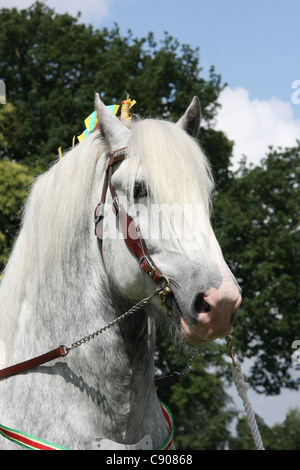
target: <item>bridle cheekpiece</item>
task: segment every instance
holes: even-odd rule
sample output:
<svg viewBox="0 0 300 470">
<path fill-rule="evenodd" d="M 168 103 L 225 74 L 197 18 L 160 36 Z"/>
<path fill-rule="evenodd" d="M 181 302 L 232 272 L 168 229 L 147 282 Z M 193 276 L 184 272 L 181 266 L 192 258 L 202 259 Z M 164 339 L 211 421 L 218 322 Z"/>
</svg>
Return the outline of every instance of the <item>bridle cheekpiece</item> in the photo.
<svg viewBox="0 0 300 470">
<path fill-rule="evenodd" d="M 166 307 L 165 298 L 171 291 L 167 277 L 163 275 L 153 261 L 150 255 L 145 241 L 141 234 L 137 225 L 133 219 L 125 210 L 120 202 L 116 191 L 111 181 L 114 169 L 114 165 L 122 161 L 126 158 L 126 146 L 112 153 L 107 160 L 105 168 L 105 175 L 101 198 L 94 211 L 95 234 L 97 237 L 101 256 L 103 256 L 103 229 L 104 209 L 107 192 L 109 188 L 112 199 L 113 210 L 116 216 L 120 218 L 120 223 L 123 236 L 126 245 L 130 252 L 137 260 L 140 266 L 147 276 L 151 277 L 153 282 L 158 284 L 163 280 L 167 281 L 166 291 L 164 290 L 161 297 Z"/>
</svg>

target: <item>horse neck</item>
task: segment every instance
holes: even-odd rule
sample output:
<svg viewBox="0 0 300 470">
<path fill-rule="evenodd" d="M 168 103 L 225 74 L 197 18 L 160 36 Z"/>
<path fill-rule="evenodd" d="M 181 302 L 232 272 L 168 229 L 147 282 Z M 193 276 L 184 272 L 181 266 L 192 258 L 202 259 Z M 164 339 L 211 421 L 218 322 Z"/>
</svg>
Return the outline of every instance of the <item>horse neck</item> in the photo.
<svg viewBox="0 0 300 470">
<path fill-rule="evenodd" d="M 117 362 L 120 361 L 120 357 L 123 357 L 126 363 L 126 372 L 123 367 L 123 371 L 127 374 L 131 384 L 135 383 L 139 385 L 153 383 L 154 363 L 155 335 L 155 315 L 150 306 L 148 306 L 119 321 L 116 326 L 112 327 L 110 331 L 114 334 L 119 347 Z M 111 300 L 111 312 L 110 317 L 114 319 L 119 317 L 133 306 L 128 300 L 119 298 L 119 296 L 113 296 Z M 112 354 L 114 357 L 114 350 Z"/>
<path fill-rule="evenodd" d="M 104 436 L 119 442 L 125 439 L 131 442 L 138 442 L 145 423 L 151 421 L 150 410 L 156 410 L 156 394 L 154 384 L 154 366 L 155 322 L 151 311 L 148 309 L 139 311 L 106 330 L 94 339 L 71 351 L 65 359 L 46 366 L 41 366 L 39 370 L 24 376 L 24 388 L 32 388 L 31 381 L 36 384 L 35 380 L 40 377 L 40 393 L 50 388 L 56 390 L 64 376 L 64 381 L 58 398 L 56 393 L 49 393 L 48 401 L 49 407 L 53 399 L 52 410 L 59 408 L 59 401 L 62 400 L 61 408 L 65 408 L 66 395 L 69 403 L 75 403 L 74 415 L 79 407 L 88 417 L 92 406 L 98 409 L 97 420 L 91 422 L 90 434 L 94 437 Z M 27 287 L 27 296 L 22 305 L 18 323 L 8 360 L 9 364 L 25 360 L 48 351 L 64 343 L 68 345 L 104 326 L 117 318 L 130 307 L 125 300 L 114 295 L 105 281 L 99 255 L 96 259 L 92 256 L 76 275 L 66 268 L 63 276 L 56 280 L 46 273 L 44 278 L 37 280 L 34 275 L 32 281 Z M 43 403 L 39 409 L 43 415 Z"/>
<path fill-rule="evenodd" d="M 152 428 L 151 435 L 156 436 L 155 423 L 161 423 L 157 406 L 157 397 L 154 382 L 155 323 L 155 317 L 151 309 L 147 307 L 122 320 L 118 324 L 107 330 L 99 340 L 101 344 L 99 353 L 104 369 L 100 373 L 103 380 L 102 392 L 112 405 L 114 414 L 117 418 L 117 435 L 114 440 L 123 439 L 128 442 L 136 442 Z M 109 308 L 110 312 L 106 311 L 106 316 L 112 318 L 118 317 L 131 307 L 126 301 L 120 299 L 112 298 Z"/>
<path fill-rule="evenodd" d="M 56 227 L 59 250 L 47 250 L 43 235 L 47 227 L 41 223 L 35 208 L 44 187 L 40 183 L 32 196 L 24 223 L 6 270 L 1 290 L 1 312 L 0 339 L 6 343 L 6 365 L 11 365 L 42 354 L 63 344 L 70 344 L 113 321 L 128 308 L 127 302 L 113 294 L 107 281 L 93 229 L 92 206 L 75 220 L 68 236 L 64 236 L 65 243 L 60 243 L 59 232 Z M 20 409 L 16 415 L 13 408 L 6 407 L 8 423 L 13 415 L 16 428 L 24 423 L 23 409 L 31 419 L 36 415 L 36 405 L 50 428 L 60 422 L 60 414 L 63 410 L 76 421 L 79 408 L 87 425 L 83 432 L 88 436 L 104 436 L 117 441 L 137 442 L 149 429 L 145 424 L 150 422 L 150 431 L 155 437 L 157 423 L 163 424 L 154 384 L 154 363 L 155 321 L 149 306 L 109 329 L 89 343 L 71 351 L 67 357 L 26 374 L 5 380 L 0 395 L 10 391 L 11 384 L 21 384 L 15 387 L 15 403 L 20 403 Z M 31 398 L 24 407 L 23 389 L 32 390 Z M 39 397 L 47 391 L 47 403 L 42 402 Z M 82 442 L 83 435 L 77 438 Z M 42 259 L 46 252 L 48 258 Z"/>
</svg>

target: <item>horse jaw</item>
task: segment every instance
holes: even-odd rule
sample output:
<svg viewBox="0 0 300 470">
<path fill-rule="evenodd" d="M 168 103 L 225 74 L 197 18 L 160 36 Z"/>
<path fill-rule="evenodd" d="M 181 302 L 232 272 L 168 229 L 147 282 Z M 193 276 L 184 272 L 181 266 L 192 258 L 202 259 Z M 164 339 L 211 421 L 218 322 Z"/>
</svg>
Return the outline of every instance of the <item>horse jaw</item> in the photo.
<svg viewBox="0 0 300 470">
<path fill-rule="evenodd" d="M 112 154 L 115 151 L 127 146 L 130 133 L 130 131 L 104 104 L 101 100 L 97 92 L 95 95 L 95 110 L 97 111 L 98 121 L 100 124 L 100 132 L 103 138 L 106 142 Z"/>
</svg>

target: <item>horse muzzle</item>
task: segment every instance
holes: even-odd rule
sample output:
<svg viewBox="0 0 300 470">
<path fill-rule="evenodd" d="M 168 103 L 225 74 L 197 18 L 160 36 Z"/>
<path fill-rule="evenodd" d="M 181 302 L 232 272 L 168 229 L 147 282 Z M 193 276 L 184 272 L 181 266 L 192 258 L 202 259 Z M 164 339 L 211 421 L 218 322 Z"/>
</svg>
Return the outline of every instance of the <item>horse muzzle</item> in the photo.
<svg viewBox="0 0 300 470">
<path fill-rule="evenodd" d="M 219 289 L 211 288 L 204 294 L 200 293 L 195 294 L 190 305 L 190 311 L 186 314 L 180 308 L 180 330 L 183 341 L 192 346 L 195 347 L 210 341 L 227 336 L 231 332 L 234 319 L 242 301 L 239 288 L 234 284 L 230 286 L 221 285 Z"/>
<path fill-rule="evenodd" d="M 226 280 L 217 289 L 213 287 L 209 288 L 207 292 L 203 293 L 195 292 L 188 303 L 182 297 L 181 293 L 182 289 L 177 289 L 172 287 L 172 294 L 167 297 L 167 302 L 172 308 L 169 314 L 178 324 L 183 341 L 191 346 L 196 347 L 209 341 L 225 337 L 231 332 L 234 319 L 236 316 L 242 300 L 240 293 L 240 289 L 235 282 Z"/>
</svg>

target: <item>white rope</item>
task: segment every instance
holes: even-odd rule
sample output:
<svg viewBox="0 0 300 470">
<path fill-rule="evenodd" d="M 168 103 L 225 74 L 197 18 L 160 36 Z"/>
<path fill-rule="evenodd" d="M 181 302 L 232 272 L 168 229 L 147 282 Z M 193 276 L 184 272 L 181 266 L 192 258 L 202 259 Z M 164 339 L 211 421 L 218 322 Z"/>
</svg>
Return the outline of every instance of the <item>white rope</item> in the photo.
<svg viewBox="0 0 300 470">
<path fill-rule="evenodd" d="M 244 376 L 243 376 L 240 363 L 235 359 L 234 360 L 235 365 L 230 365 L 233 378 L 235 385 L 239 395 L 243 402 L 244 407 L 246 412 L 248 424 L 250 428 L 253 438 L 257 450 L 264 450 L 263 443 L 261 437 L 252 407 L 251 403 L 249 401 L 247 396 L 247 392 L 249 385 L 245 381 Z"/>
</svg>

